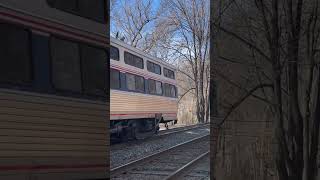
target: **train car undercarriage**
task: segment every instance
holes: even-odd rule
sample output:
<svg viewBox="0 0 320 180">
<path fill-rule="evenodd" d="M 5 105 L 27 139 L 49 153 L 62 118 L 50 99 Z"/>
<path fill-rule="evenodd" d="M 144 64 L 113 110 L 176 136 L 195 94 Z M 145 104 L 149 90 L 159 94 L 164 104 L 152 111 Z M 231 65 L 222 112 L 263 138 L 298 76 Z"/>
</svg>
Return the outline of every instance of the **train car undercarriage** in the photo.
<svg viewBox="0 0 320 180">
<path fill-rule="evenodd" d="M 177 123 L 177 120 L 164 120 L 162 117 L 158 118 L 145 118 L 137 119 L 115 120 L 111 120 L 110 123 L 110 135 L 111 141 L 124 141 L 136 139 L 144 139 L 158 133 L 159 129 L 160 129 L 159 125 L 160 123 L 164 123 L 166 128 L 169 127 L 167 123 L 172 122 Z"/>
</svg>

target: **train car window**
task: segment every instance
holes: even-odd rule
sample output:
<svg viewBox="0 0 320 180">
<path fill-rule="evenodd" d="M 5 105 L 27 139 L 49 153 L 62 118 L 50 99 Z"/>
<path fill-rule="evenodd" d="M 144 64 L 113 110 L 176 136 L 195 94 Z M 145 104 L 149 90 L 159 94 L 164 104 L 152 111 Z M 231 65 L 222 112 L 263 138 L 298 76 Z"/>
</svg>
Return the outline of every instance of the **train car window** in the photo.
<svg viewBox="0 0 320 180">
<path fill-rule="evenodd" d="M 129 90 L 135 91 L 136 90 L 135 81 L 135 75 L 129 74 L 127 72 L 126 77 L 126 81 L 128 91 Z"/>
<path fill-rule="evenodd" d="M 161 75 L 161 66 L 160 65 L 156 65 L 155 68 L 155 73 Z"/>
<path fill-rule="evenodd" d="M 124 54 L 124 59 L 125 63 L 130 65 L 133 66 L 143 69 L 144 67 L 143 63 L 143 59 L 137 56 L 125 51 Z"/>
<path fill-rule="evenodd" d="M 175 86 L 171 85 L 170 87 L 171 93 L 170 92 L 171 96 L 172 97 L 176 97 L 176 90 Z"/>
<path fill-rule="evenodd" d="M 105 4 L 105 0 L 78 0 L 79 12 L 80 15 L 94 20 L 99 22 L 104 23 L 106 22 L 105 12 L 106 8 Z"/>
<path fill-rule="evenodd" d="M 78 8 L 77 7 L 77 0 L 47 0 L 48 4 L 53 7 L 58 9 L 71 12 L 76 13 Z"/>
<path fill-rule="evenodd" d="M 152 62 L 148 61 L 147 62 L 147 69 L 150 73 L 151 72 L 161 75 L 161 66 Z"/>
<path fill-rule="evenodd" d="M 156 94 L 156 81 L 154 80 L 149 79 L 148 82 L 148 90 L 150 94 Z"/>
<path fill-rule="evenodd" d="M 162 95 L 163 90 L 162 89 L 162 83 L 157 81 L 156 82 L 156 92 L 158 95 Z"/>
<path fill-rule="evenodd" d="M 106 96 L 105 91 L 106 85 L 105 78 L 101 78 L 101 77 L 105 77 L 105 68 L 107 64 L 108 57 L 107 56 L 106 50 L 99 48 L 86 45 L 81 45 L 81 55 L 82 71 L 83 89 L 85 94 L 101 96 Z"/>
<path fill-rule="evenodd" d="M 0 23 L 0 55 L 1 59 L 0 72 L 0 81 L 6 83 L 12 83 L 23 84 L 30 83 L 32 80 L 31 62 L 30 39 L 30 33 L 26 30 L 12 25 Z"/>
<path fill-rule="evenodd" d="M 126 75 L 126 79 L 127 89 L 132 91 L 139 92 L 145 92 L 145 89 L 144 78 L 140 76 L 135 75 L 128 73 Z"/>
<path fill-rule="evenodd" d="M 54 87 L 59 90 L 65 90 L 73 92 L 81 92 L 82 90 L 80 67 L 79 47 L 78 44 L 69 41 L 58 39 L 52 36 L 51 42 L 51 46 L 52 80 Z"/>
<path fill-rule="evenodd" d="M 120 71 L 114 69 L 110 69 L 110 88 L 113 89 L 120 89 Z"/>
<path fill-rule="evenodd" d="M 164 96 L 170 97 L 169 84 L 165 83 L 164 86 Z"/>
<path fill-rule="evenodd" d="M 147 70 L 150 72 L 154 72 L 154 67 L 152 62 L 148 61 L 147 62 Z"/>
<path fill-rule="evenodd" d="M 148 89 L 150 94 L 162 95 L 162 84 L 161 82 L 149 79 L 148 82 Z"/>
<path fill-rule="evenodd" d="M 175 86 L 170 84 L 165 83 L 164 86 L 164 95 L 168 97 L 176 97 L 176 93 Z"/>
<path fill-rule="evenodd" d="M 113 46 L 111 46 L 110 49 L 110 57 L 111 59 L 119 61 L 119 49 Z"/>
<path fill-rule="evenodd" d="M 166 68 L 164 68 L 164 76 L 172 79 L 175 79 L 175 75 L 174 72 Z"/>
<path fill-rule="evenodd" d="M 48 3 L 51 7 L 77 15 L 83 17 L 102 23 L 106 23 L 107 22 L 106 11 L 107 7 L 106 6 L 106 1 L 104 0 L 47 0 Z"/>
<path fill-rule="evenodd" d="M 145 92 L 144 78 L 140 76 L 135 76 L 136 86 L 136 91 L 139 92 Z"/>
</svg>

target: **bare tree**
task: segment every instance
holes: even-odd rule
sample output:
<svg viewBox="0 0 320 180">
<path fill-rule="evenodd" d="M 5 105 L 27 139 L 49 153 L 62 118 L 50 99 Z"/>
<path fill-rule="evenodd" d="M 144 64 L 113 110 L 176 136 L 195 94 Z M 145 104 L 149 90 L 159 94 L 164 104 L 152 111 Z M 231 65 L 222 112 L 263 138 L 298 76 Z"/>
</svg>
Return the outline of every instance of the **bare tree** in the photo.
<svg viewBox="0 0 320 180">
<path fill-rule="evenodd" d="M 208 84 L 206 83 L 208 75 L 207 71 L 209 71 L 208 65 L 209 53 L 208 55 L 209 43 L 209 2 L 205 0 L 193 0 L 189 1 L 177 0 L 167 0 L 163 2 L 167 5 L 168 10 L 165 27 L 169 27 L 170 33 L 173 34 L 170 43 L 164 46 L 176 55 L 179 61 L 186 62 L 192 72 L 184 72 L 181 68 L 178 72 L 184 74 L 186 78 L 192 80 L 193 84 L 186 92 L 194 89 L 196 98 L 197 114 L 197 118 L 199 122 L 205 122 L 206 104 L 208 96 L 207 89 Z"/>
<path fill-rule="evenodd" d="M 151 0 L 135 0 L 131 1 L 123 0 L 114 0 L 112 3 L 111 13 L 112 27 L 111 31 L 113 36 L 123 36 L 120 38 L 124 38 L 124 41 L 131 45 L 131 46 L 139 48 L 148 53 L 152 52 L 153 48 L 158 48 L 157 43 L 166 41 L 167 37 L 166 31 L 162 25 L 161 16 L 164 10 L 161 5 L 157 6 L 154 5 L 155 1 Z"/>
</svg>

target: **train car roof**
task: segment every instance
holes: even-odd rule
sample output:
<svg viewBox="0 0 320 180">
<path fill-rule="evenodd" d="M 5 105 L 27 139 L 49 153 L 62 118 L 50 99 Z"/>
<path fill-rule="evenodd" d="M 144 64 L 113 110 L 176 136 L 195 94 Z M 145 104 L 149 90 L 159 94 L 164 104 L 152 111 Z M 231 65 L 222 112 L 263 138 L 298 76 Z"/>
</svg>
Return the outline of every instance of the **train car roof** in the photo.
<svg viewBox="0 0 320 180">
<path fill-rule="evenodd" d="M 126 43 L 113 37 L 110 37 L 111 46 L 113 43 L 119 45 L 136 53 L 142 56 L 143 56 L 148 59 L 157 63 L 159 63 L 169 69 L 176 71 L 176 67 L 175 66 L 164 61 L 156 57 L 150 55 L 137 48 L 133 47 Z"/>
</svg>

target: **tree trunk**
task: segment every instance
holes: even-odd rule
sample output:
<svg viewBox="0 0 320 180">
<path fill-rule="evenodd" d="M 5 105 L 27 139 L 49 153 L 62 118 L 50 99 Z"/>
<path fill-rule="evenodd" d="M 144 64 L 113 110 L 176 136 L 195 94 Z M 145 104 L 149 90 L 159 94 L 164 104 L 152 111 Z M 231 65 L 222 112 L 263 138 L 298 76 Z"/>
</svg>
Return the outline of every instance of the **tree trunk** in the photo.
<svg viewBox="0 0 320 180">
<path fill-rule="evenodd" d="M 320 78 L 320 74 L 319 72 L 318 79 L 317 100 L 314 118 L 313 121 L 313 123 L 311 131 L 311 139 L 309 164 L 309 180 L 316 180 L 316 178 L 318 170 L 317 159 L 318 155 L 319 137 L 320 119 L 320 86 L 319 82 Z"/>
</svg>

